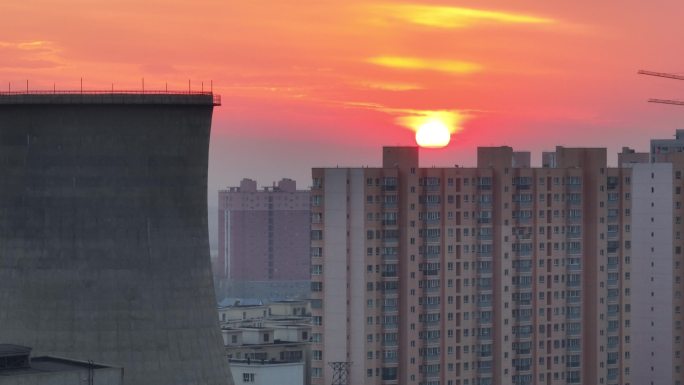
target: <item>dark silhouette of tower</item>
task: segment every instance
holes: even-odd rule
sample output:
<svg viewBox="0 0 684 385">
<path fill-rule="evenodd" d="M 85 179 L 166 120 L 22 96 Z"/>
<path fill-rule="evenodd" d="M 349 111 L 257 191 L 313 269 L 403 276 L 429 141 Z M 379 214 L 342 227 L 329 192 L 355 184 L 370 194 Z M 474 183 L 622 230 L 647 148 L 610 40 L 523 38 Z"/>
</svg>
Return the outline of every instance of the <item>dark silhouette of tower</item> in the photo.
<svg viewBox="0 0 684 385">
<path fill-rule="evenodd" d="M 38 353 L 123 365 L 126 385 L 225 385 L 232 382 L 219 331 L 210 266 L 207 227 L 207 160 L 212 112 L 217 100 L 211 93 L 167 94 L 56 93 L 52 94 L 0 95 L 0 342 L 31 346 Z"/>
</svg>

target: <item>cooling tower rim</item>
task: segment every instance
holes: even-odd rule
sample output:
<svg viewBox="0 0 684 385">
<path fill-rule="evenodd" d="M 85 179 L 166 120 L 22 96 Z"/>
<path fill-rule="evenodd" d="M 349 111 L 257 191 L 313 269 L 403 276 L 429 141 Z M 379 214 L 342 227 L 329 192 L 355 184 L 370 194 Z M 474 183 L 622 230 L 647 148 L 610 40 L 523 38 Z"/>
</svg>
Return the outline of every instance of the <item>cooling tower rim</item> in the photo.
<svg viewBox="0 0 684 385">
<path fill-rule="evenodd" d="M 85 105 L 91 104 L 96 105 L 194 105 L 221 106 L 221 96 L 210 92 L 194 92 L 156 91 L 152 90 L 143 92 L 139 91 L 84 91 L 58 90 L 54 91 L 8 92 L 0 92 L 0 105 Z"/>
</svg>

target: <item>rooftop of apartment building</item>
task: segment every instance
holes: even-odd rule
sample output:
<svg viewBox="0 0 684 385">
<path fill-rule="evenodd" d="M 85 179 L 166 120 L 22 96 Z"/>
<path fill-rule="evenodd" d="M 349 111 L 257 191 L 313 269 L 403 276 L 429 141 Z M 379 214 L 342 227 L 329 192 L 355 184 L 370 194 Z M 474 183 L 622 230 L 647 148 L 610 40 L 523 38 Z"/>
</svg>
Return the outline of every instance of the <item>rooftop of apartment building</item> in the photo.
<svg viewBox="0 0 684 385">
<path fill-rule="evenodd" d="M 456 165 L 452 168 L 460 169 L 499 167 L 522 168 L 579 168 L 587 164 L 607 164 L 607 148 L 577 147 L 569 147 L 557 146 L 555 151 L 546 151 L 542 152 L 541 166 L 532 165 L 531 151 L 515 151 L 511 146 L 499 146 L 497 147 L 477 147 L 477 164 L 472 166 L 462 165 Z M 382 168 L 408 168 L 419 167 L 419 146 L 384 146 L 383 151 L 383 158 Z M 453 167 L 438 167 L 432 166 L 431 169 L 441 169 Z M 314 168 L 315 169 L 332 169 L 332 167 Z M 358 167 L 362 168 L 378 168 L 376 167 Z"/>
<path fill-rule="evenodd" d="M 262 190 L 258 190 L 256 181 L 248 178 L 243 178 L 239 186 L 227 187 L 227 190 L 220 190 L 220 192 L 249 193 L 263 192 L 264 193 L 275 193 L 284 192 L 288 193 L 297 192 L 296 185 L 296 181 L 285 177 L 278 182 L 273 182 L 271 186 L 262 186 Z M 309 191 L 307 190 L 298 190 L 301 191 Z"/>
<path fill-rule="evenodd" d="M 252 298 L 238 298 L 226 297 L 218 303 L 218 308 L 233 307 L 248 307 L 263 306 L 264 302 L 260 299 Z"/>
</svg>

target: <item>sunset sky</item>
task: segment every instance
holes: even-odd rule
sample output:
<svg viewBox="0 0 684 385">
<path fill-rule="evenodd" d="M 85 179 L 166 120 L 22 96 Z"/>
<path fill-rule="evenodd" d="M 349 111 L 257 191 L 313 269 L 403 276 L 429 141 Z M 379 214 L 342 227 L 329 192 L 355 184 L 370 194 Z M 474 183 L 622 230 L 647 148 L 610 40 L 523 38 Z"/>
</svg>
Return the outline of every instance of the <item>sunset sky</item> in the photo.
<svg viewBox="0 0 684 385">
<path fill-rule="evenodd" d="M 646 150 L 650 137 L 671 137 L 684 118 L 684 107 L 645 103 L 648 97 L 684 99 L 684 82 L 637 75 L 637 69 L 684 73 L 681 37 L 684 32 L 684 2 L 680 0 L 625 1 L 464 1 L 300 0 L 247 1 L 127 0 L 98 1 L 88 0 L 3 0 L 0 4 L 0 90 L 25 88 L 28 79 L 30 89 L 78 89 L 81 76 L 87 89 L 139 89 L 144 77 L 146 89 L 167 87 L 185 90 L 190 78 L 193 89 L 213 87 L 223 98 L 223 106 L 215 110 L 211 153 L 210 192 L 227 185 L 236 185 L 242 177 L 257 178 L 261 186 L 285 176 L 295 178 L 303 188 L 309 185 L 310 167 L 379 165 L 382 145 L 413 145 L 415 121 L 438 113 L 456 130 L 447 149 L 422 151 L 422 165 L 474 165 L 476 146 L 505 145 L 533 152 L 533 161 L 539 161 L 539 152 L 559 146 L 607 146 L 612 154 L 624 145 Z"/>
</svg>

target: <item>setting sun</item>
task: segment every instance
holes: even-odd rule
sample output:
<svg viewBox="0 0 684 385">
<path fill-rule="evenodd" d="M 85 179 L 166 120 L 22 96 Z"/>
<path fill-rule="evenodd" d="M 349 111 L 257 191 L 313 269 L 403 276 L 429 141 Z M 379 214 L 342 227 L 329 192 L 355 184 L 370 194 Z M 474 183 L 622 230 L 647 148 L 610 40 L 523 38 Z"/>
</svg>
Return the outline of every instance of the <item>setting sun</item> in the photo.
<svg viewBox="0 0 684 385">
<path fill-rule="evenodd" d="M 439 148 L 447 146 L 450 141 L 450 131 L 446 124 L 439 120 L 432 119 L 434 120 L 429 120 L 420 126 L 417 131 L 415 136 L 417 144 L 422 147 L 433 148 Z"/>
</svg>

